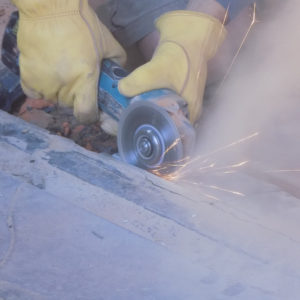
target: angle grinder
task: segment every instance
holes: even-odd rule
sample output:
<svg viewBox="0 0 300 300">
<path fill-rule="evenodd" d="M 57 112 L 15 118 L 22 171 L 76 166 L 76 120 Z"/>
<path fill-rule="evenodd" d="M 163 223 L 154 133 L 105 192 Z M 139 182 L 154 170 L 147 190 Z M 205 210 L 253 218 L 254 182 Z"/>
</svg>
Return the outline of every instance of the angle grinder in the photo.
<svg viewBox="0 0 300 300">
<path fill-rule="evenodd" d="M 119 155 L 123 161 L 160 175 L 168 174 L 175 171 L 191 153 L 194 145 L 195 137 L 195 132 L 193 127 L 188 120 L 188 111 L 186 101 L 172 91 L 167 89 L 161 89 L 146 92 L 132 98 L 126 97 L 119 92 L 118 87 L 118 82 L 130 73 L 112 61 L 107 59 L 102 62 L 101 72 L 99 81 L 98 104 L 99 108 L 113 118 L 118 122 L 118 130 L 117 139 Z M 17 30 L 18 12 L 12 14 L 5 32 L 2 45 L 2 61 L 13 74 L 12 78 L 16 81 L 15 77 L 17 74 L 18 85 L 17 89 L 20 89 L 17 43 L 16 36 Z M 11 107 L 11 103 L 5 107 Z M 12 102 L 13 98 L 8 100 Z M 0 102 L 5 100 L 0 99 Z"/>
</svg>

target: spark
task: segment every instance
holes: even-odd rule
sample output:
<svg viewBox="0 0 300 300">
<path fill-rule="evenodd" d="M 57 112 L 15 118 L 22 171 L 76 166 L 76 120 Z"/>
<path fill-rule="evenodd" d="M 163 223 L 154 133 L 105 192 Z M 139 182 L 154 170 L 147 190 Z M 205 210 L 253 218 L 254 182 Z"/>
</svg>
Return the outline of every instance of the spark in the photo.
<svg viewBox="0 0 300 300">
<path fill-rule="evenodd" d="M 210 156 L 219 152 L 240 144 L 253 138 L 258 136 L 259 134 L 259 132 L 256 132 L 250 135 L 233 142 L 229 144 L 217 149 L 206 155 L 200 156 L 202 157 L 206 157 Z"/>
<path fill-rule="evenodd" d="M 170 173 L 164 173 L 164 171 L 168 172 L 169 165 L 165 165 L 164 167 L 160 167 L 156 169 L 151 170 L 151 173 L 164 179 L 168 181 L 175 181 L 179 178 L 179 174 L 176 170 Z"/>
<path fill-rule="evenodd" d="M 182 159 L 175 162 L 164 163 L 156 168 L 152 169 L 151 171 L 153 174 L 163 178 L 170 181 L 175 180 L 177 177 L 177 171 L 172 172 L 172 173 L 167 174 L 166 175 L 164 171 L 168 172 L 169 168 L 173 168 L 175 169 L 184 166 L 186 161 L 190 159 L 189 157 L 186 157 Z M 176 138 L 173 143 L 164 151 L 163 156 L 164 156 L 181 142 L 181 140 L 180 138 Z"/>
<path fill-rule="evenodd" d="M 215 167 L 215 163 L 211 163 L 210 165 L 201 167 L 202 168 L 198 168 L 197 171 L 201 171 L 209 169 L 213 169 Z"/>
<path fill-rule="evenodd" d="M 230 6 L 230 3 L 227 7 L 224 17 L 222 24 L 224 27 L 225 25 L 225 24 L 228 18 Z"/>
<path fill-rule="evenodd" d="M 203 172 L 207 173 L 210 172 L 220 172 L 224 170 L 226 170 L 225 171 L 221 173 L 227 174 L 231 174 L 236 172 L 234 169 L 241 167 L 250 162 L 248 161 L 242 161 L 242 162 L 230 165 L 220 167 L 216 167 L 216 163 L 214 162 L 208 165 L 195 169 L 192 170 L 200 173 Z M 180 173 L 176 178 L 182 177 L 191 171 L 190 169 L 183 170 L 184 167 L 186 167 L 182 165 L 181 167 L 183 168 L 178 171 Z M 232 170 L 227 170 L 230 169 Z"/>
<path fill-rule="evenodd" d="M 226 169 L 230 169 L 230 168 L 232 169 L 241 167 L 247 164 L 248 164 L 249 161 L 245 161 L 231 165 L 221 167 L 217 168 L 214 168 L 214 171 L 222 170 Z M 231 170 L 227 171 L 227 172 L 231 172 L 229 171 Z"/>
<path fill-rule="evenodd" d="M 241 50 L 245 43 L 253 27 L 257 22 L 256 13 L 256 3 L 253 4 L 252 20 L 243 38 L 239 47 L 230 64 L 218 89 L 218 90 L 221 88 L 228 77 L 237 58 L 241 51 Z"/>
<path fill-rule="evenodd" d="M 215 167 L 216 163 L 213 163 L 207 166 L 202 167 L 197 169 L 197 171 L 207 170 L 208 169 L 212 169 L 212 171 L 218 171 L 226 169 L 230 169 L 231 167 L 231 169 L 238 168 L 247 164 L 250 161 L 245 161 L 231 165 L 219 167 L 217 168 Z M 226 172 L 230 172 L 234 170 L 228 170 L 230 171 L 226 171 Z"/>
<path fill-rule="evenodd" d="M 175 139 L 175 141 L 165 150 L 164 155 L 165 155 L 177 145 L 178 145 L 178 144 L 181 140 L 182 139 L 179 138 Z"/>
<path fill-rule="evenodd" d="M 281 169 L 277 170 L 273 170 L 265 171 L 268 173 L 276 173 L 291 172 L 300 172 L 300 169 Z"/>
<path fill-rule="evenodd" d="M 225 26 L 225 24 L 228 19 L 230 5 L 228 5 L 228 6 L 225 13 L 222 24 L 221 29 L 219 33 L 219 38 L 217 39 L 221 40 L 224 32 Z M 219 43 L 216 43 L 216 49 L 219 45 Z"/>
<path fill-rule="evenodd" d="M 242 162 L 232 165 L 229 167 L 236 168 L 237 168 L 245 165 L 249 163 L 249 161 L 242 161 Z"/>
<path fill-rule="evenodd" d="M 194 181 L 183 180 L 182 182 L 186 182 L 193 185 L 197 185 L 198 187 L 199 183 Z"/>
<path fill-rule="evenodd" d="M 255 133 L 236 141 L 224 146 L 217 149 L 207 154 L 201 155 L 189 160 L 184 166 L 185 167 L 197 162 L 201 159 L 209 157 L 215 154 L 233 147 L 256 137 L 259 135 L 259 132 L 255 132 Z M 245 162 L 247 161 L 243 162 L 241 163 L 243 164 L 247 163 Z M 247 162 L 248 164 L 248 161 Z"/>
<path fill-rule="evenodd" d="M 245 197 L 245 194 L 242 193 L 238 191 L 232 190 L 213 185 L 207 185 L 202 182 L 198 182 L 200 183 L 193 181 L 183 180 L 182 183 L 186 182 L 189 184 L 195 185 L 203 189 L 203 188 L 207 188 L 224 192 L 228 193 L 241 197 Z M 199 192 L 204 196 L 211 199 L 218 201 L 220 200 L 217 196 L 209 194 L 201 190 L 197 192 Z"/>
<path fill-rule="evenodd" d="M 188 167 L 201 159 L 203 159 L 202 163 L 207 163 L 209 157 L 215 154 L 228 149 L 235 146 L 247 141 L 259 135 L 259 131 L 254 133 L 229 144 L 219 148 L 207 154 L 198 156 L 196 158 L 192 159 L 189 157 L 171 163 L 167 163 L 158 167 L 158 168 L 151 171 L 153 174 L 163 178 L 169 181 L 175 181 L 185 176 L 190 170 L 186 168 Z M 244 161 L 239 163 L 227 166 L 221 168 L 215 168 L 215 164 L 216 163 L 212 163 L 206 166 L 201 167 L 198 171 L 202 171 L 206 169 L 222 170 L 230 168 L 237 168 L 244 165 L 248 163 L 248 161 Z M 178 144 L 178 138 L 172 144 L 165 152 L 165 153 Z M 167 174 L 166 174 L 172 166 L 176 170 L 172 172 Z"/>
<path fill-rule="evenodd" d="M 152 173 L 169 181 L 173 181 L 177 180 L 181 178 L 191 170 L 186 169 L 188 167 L 201 159 L 203 159 L 202 163 L 207 162 L 209 157 L 215 154 L 245 142 L 259 135 L 259 131 L 254 133 L 250 135 L 233 142 L 229 144 L 219 148 L 207 154 L 198 156 L 193 159 L 190 157 L 186 157 L 182 159 L 175 162 L 169 163 L 164 164 L 155 169 L 151 170 Z M 177 145 L 180 141 L 179 137 L 170 145 L 164 153 L 165 154 Z M 229 168 L 236 168 L 245 164 L 249 161 L 244 161 L 244 162 L 221 168 L 218 170 Z M 201 167 L 204 171 L 205 167 L 206 169 L 212 168 L 216 165 L 213 163 L 209 165 Z M 173 168 L 176 170 L 168 174 L 169 169 L 169 168 Z"/>
<path fill-rule="evenodd" d="M 219 201 L 220 199 L 212 195 L 202 192 L 200 192 L 201 194 L 210 199 L 214 199 L 213 200 Z"/>
<path fill-rule="evenodd" d="M 198 182 L 194 182 L 186 181 L 187 182 L 194 185 L 201 186 L 205 188 L 208 188 L 216 190 L 225 192 L 239 196 L 244 197 L 246 195 L 238 191 L 232 190 L 231 190 L 214 185 L 207 185 L 202 182 L 196 183 Z M 208 195 L 211 197 L 209 198 L 214 198 L 215 200 L 219 200 L 218 198 L 209 194 L 205 194 L 204 192 L 201 192 L 202 194 L 207 196 Z"/>
<path fill-rule="evenodd" d="M 209 186 L 209 188 L 225 192 L 239 196 L 245 197 L 244 196 L 246 195 L 242 193 L 237 191 L 227 189 L 213 185 L 207 185 L 208 188 Z"/>
<path fill-rule="evenodd" d="M 216 200 L 219 201 L 220 199 L 213 195 L 206 193 L 202 191 L 199 191 L 201 194 L 210 199 Z M 189 184 L 196 185 L 198 187 L 202 185 L 203 187 L 204 185 L 203 183 L 199 183 L 194 181 L 183 180 L 182 182 L 184 183 L 185 182 Z"/>
<path fill-rule="evenodd" d="M 235 170 L 232 170 L 223 172 L 225 174 L 233 174 L 237 172 Z"/>
</svg>

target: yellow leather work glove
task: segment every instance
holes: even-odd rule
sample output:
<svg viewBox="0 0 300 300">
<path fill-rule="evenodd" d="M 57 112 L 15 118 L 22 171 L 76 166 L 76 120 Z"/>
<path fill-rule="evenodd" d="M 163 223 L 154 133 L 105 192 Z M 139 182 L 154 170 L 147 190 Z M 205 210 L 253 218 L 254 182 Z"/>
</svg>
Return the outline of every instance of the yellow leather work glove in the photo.
<svg viewBox="0 0 300 300">
<path fill-rule="evenodd" d="M 120 92 L 127 96 L 133 96 L 149 90 L 164 88 L 168 88 L 174 91 L 185 99 L 188 103 L 190 116 L 190 120 L 193 124 L 201 113 L 202 101 L 207 75 L 207 61 L 214 56 L 218 48 L 224 39 L 226 33 L 223 25 L 216 19 L 204 14 L 192 11 L 172 11 L 161 16 L 156 22 L 156 26 L 160 33 L 160 40 L 155 52 L 151 61 L 140 67 L 119 82 L 119 88 Z"/>
<path fill-rule="evenodd" d="M 99 116 L 97 101 L 98 84 L 101 62 L 102 58 L 109 58 L 120 64 L 124 64 L 126 57 L 125 52 L 107 29 L 99 20 L 89 5 L 87 0 L 12 0 L 18 9 L 20 14 L 18 36 L 18 45 L 20 53 L 21 84 L 26 95 L 31 98 L 43 98 L 48 100 L 57 101 L 60 105 L 74 107 L 74 115 L 80 122 L 88 123 L 98 120 Z"/>
</svg>

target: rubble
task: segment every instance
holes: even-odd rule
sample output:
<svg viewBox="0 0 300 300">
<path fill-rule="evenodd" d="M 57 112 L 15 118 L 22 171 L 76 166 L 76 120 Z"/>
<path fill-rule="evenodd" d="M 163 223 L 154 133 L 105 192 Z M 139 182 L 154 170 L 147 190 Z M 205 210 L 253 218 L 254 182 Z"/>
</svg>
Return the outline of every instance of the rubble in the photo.
<svg viewBox="0 0 300 300">
<path fill-rule="evenodd" d="M 100 153 L 101 152 L 112 154 L 117 153 L 117 145 L 116 138 L 105 133 L 100 127 L 101 121 L 87 125 L 81 124 L 77 121 L 73 115 L 72 109 L 58 106 L 48 101 L 40 99 L 38 100 L 27 98 L 24 102 L 16 106 L 13 114 L 28 122 L 48 130 L 50 133 L 68 138 L 83 147 L 91 151 Z"/>
</svg>

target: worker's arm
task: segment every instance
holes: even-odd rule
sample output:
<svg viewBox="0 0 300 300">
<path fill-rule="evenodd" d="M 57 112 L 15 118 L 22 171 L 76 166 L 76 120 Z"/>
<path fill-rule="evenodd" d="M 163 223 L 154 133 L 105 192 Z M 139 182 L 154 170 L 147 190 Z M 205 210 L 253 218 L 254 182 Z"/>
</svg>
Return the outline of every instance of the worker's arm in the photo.
<svg viewBox="0 0 300 300">
<path fill-rule="evenodd" d="M 228 16 L 229 20 L 234 20 L 235 17 L 244 9 L 248 7 L 252 4 L 255 3 L 259 3 L 263 1 L 264 0 L 215 0 L 224 7 L 228 12 Z M 207 0 L 194 0 L 197 1 L 201 1 L 202 2 Z M 194 1 L 193 0 L 189 0 L 192 1 Z"/>
<path fill-rule="evenodd" d="M 221 21 L 223 21 L 226 15 L 226 23 L 229 21 L 234 19 L 240 11 L 241 12 L 244 8 L 251 6 L 251 4 L 260 2 L 263 0 L 189 0 L 187 7 L 187 10 L 192 10 L 202 12 L 208 14 L 217 18 Z"/>
<path fill-rule="evenodd" d="M 188 4 L 186 9 L 189 10 L 201 12 L 207 14 L 216 18 L 223 23 L 225 18 L 227 8 L 215 0 L 189 0 Z"/>
<path fill-rule="evenodd" d="M 236 14 L 237 8 L 229 5 L 222 0 L 218 1 L 212 0 L 190 0 L 187 6 L 186 10 L 180 10 L 167 13 L 161 16 L 158 20 L 156 24 L 158 31 L 151 33 L 140 42 L 140 48 L 150 57 L 154 51 L 152 59 L 147 63 L 136 70 L 126 78 L 120 81 L 119 88 L 122 93 L 129 96 L 133 96 L 145 91 L 161 88 L 168 88 L 174 90 L 188 102 L 191 122 L 195 122 L 199 116 L 201 111 L 203 94 L 207 78 L 207 63 L 216 53 L 219 47 L 224 41 L 226 34 L 225 24 L 228 18 L 232 17 L 232 8 Z M 247 0 L 239 0 L 246 5 L 250 2 Z"/>
<path fill-rule="evenodd" d="M 87 0 L 34 0 L 12 0 L 18 9 L 20 14 L 18 36 L 18 46 L 20 50 L 20 60 L 21 82 L 25 94 L 31 98 L 42 98 L 58 102 L 60 104 L 74 107 L 74 115 L 82 122 L 91 122 L 99 120 L 97 98 L 100 67 L 102 58 L 110 58 L 122 64 L 125 59 L 125 52 L 111 34 L 99 20 L 89 5 Z"/>
<path fill-rule="evenodd" d="M 119 86 L 120 92 L 128 96 L 133 96 L 148 90 L 163 88 L 168 88 L 173 90 L 180 95 L 188 102 L 191 122 L 195 122 L 201 112 L 202 104 L 202 99 L 207 76 L 207 61 L 213 57 L 226 36 L 226 30 L 221 19 L 223 19 L 227 10 L 214 0 L 201 1 L 203 0 L 191 0 L 188 5 L 186 10 L 171 11 L 163 15 L 157 20 L 156 25 L 159 32 L 153 33 L 151 38 L 155 39 L 159 37 L 159 41 L 152 59 L 147 63 L 136 70 L 126 78 L 120 81 Z"/>
</svg>

